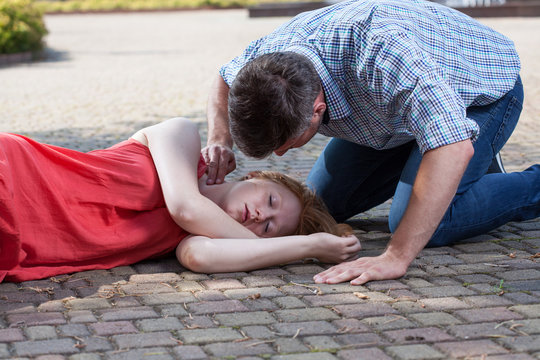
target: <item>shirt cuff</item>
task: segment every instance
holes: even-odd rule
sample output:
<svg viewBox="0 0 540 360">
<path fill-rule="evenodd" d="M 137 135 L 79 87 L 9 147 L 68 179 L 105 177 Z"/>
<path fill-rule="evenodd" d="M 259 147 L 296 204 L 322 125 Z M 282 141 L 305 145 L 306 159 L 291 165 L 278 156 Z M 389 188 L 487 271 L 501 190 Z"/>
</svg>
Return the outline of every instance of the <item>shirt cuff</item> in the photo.
<svg viewBox="0 0 540 360">
<path fill-rule="evenodd" d="M 425 128 L 422 134 L 416 137 L 421 153 L 423 154 L 427 151 L 440 147 L 469 139 L 473 142 L 476 140 L 479 134 L 479 126 L 475 121 L 468 118 L 457 120 L 451 117 L 433 119 Z"/>
</svg>

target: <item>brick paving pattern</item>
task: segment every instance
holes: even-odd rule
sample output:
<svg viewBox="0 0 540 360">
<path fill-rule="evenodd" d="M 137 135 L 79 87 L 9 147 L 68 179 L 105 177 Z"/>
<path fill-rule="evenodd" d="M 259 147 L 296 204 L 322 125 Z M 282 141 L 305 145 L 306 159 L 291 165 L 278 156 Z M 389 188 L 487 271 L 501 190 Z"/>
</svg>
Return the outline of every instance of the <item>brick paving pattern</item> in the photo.
<svg viewBox="0 0 540 360">
<path fill-rule="evenodd" d="M 424 250 L 402 279 L 369 283 L 363 286 L 313 284 L 311 277 L 327 266 L 310 260 L 246 273 L 198 274 L 187 271 L 172 258 L 159 261 L 148 261 L 107 271 L 91 271 L 17 284 L 0 283 L 0 358 L 39 359 L 43 360 L 190 359 L 352 360 L 361 359 L 496 359 L 515 360 L 540 359 L 540 262 L 533 256 L 540 251 L 540 219 L 522 223 L 511 223 L 482 236 L 452 246 Z M 114 144 L 142 127 L 176 116 L 186 116 L 198 122 L 204 139 L 206 94 L 220 64 L 232 58 L 251 40 L 272 30 L 287 18 L 249 19 L 245 10 L 123 14 L 46 16 L 48 57 L 40 62 L 0 67 L 0 130 L 21 133 L 42 141 L 86 151 Z M 498 18 L 480 20 L 514 39 L 522 58 L 522 74 L 526 95 L 522 120 L 503 152 L 508 170 L 518 170 L 540 160 L 538 137 L 540 133 L 540 73 L 539 18 Z M 238 176 L 252 169 L 274 168 L 304 178 L 327 139 L 321 137 L 279 159 L 255 161 L 239 156 Z M 384 204 L 351 220 L 367 254 L 381 253 L 389 237 L 386 223 L 389 204 Z"/>
</svg>

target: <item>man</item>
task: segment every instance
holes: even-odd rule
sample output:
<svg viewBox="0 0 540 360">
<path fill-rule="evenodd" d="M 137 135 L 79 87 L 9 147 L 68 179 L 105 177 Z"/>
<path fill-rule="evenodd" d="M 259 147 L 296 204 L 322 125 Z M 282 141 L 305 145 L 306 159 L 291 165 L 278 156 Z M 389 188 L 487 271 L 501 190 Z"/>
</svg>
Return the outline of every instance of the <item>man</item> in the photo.
<svg viewBox="0 0 540 360">
<path fill-rule="evenodd" d="M 226 174 L 234 169 L 233 140 L 246 155 L 262 158 L 273 152 L 279 155 L 308 142 L 316 132 L 333 137 L 311 170 L 307 182 L 323 199 L 336 220 L 341 221 L 381 203 L 394 196 L 388 221 L 393 235 L 384 254 L 337 265 L 315 276 L 315 282 L 335 283 L 352 279 L 351 284 L 362 284 L 370 280 L 391 279 L 404 275 L 410 263 L 426 245 L 438 246 L 486 232 L 509 221 L 530 219 L 540 216 L 540 166 L 536 165 L 521 173 L 486 174 L 491 163 L 514 129 L 522 109 L 523 91 L 519 75 L 520 63 L 512 41 L 459 12 L 435 3 L 419 0 L 353 0 L 299 15 L 270 34 L 251 43 L 242 55 L 223 66 L 210 96 L 208 109 L 209 139 L 203 154 L 209 164 L 209 181 L 221 182 Z"/>
</svg>

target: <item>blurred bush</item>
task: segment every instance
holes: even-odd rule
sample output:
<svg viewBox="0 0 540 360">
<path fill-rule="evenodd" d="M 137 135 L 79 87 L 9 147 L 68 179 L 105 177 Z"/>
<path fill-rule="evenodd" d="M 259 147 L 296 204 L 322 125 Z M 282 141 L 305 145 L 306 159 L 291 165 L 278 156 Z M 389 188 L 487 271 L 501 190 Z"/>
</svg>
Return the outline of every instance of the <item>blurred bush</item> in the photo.
<svg viewBox="0 0 540 360">
<path fill-rule="evenodd" d="M 41 50 L 43 46 L 43 38 L 47 31 L 43 21 L 42 14 L 34 5 L 31 0 L 0 0 L 0 54 L 8 54 L 31 51 L 34 52 Z"/>
</svg>

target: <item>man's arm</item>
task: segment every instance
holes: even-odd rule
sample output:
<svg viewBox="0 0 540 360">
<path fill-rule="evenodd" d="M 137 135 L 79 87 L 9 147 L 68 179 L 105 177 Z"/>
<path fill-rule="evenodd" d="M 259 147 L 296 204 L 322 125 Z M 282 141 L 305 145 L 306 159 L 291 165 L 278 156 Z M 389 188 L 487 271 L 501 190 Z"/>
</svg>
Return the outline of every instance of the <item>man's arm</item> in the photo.
<svg viewBox="0 0 540 360">
<path fill-rule="evenodd" d="M 208 166 L 208 175 L 207 184 L 223 183 L 225 176 L 236 168 L 235 156 L 232 150 L 233 142 L 229 130 L 228 107 L 228 97 L 229 87 L 219 74 L 214 82 L 209 95 L 207 108 L 208 130 L 208 135 L 207 146 L 203 148 L 201 152 Z"/>
<path fill-rule="evenodd" d="M 449 206 L 470 160 L 473 156 L 474 150 L 470 140 L 466 140 L 427 151 L 423 156 L 412 191 L 408 207 L 385 252 L 379 256 L 360 258 L 354 261 L 337 265 L 316 275 L 313 280 L 318 283 L 337 283 L 350 280 L 352 285 L 360 285 L 372 280 L 394 279 L 403 276 L 410 264 L 429 241 Z"/>
</svg>

